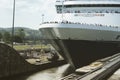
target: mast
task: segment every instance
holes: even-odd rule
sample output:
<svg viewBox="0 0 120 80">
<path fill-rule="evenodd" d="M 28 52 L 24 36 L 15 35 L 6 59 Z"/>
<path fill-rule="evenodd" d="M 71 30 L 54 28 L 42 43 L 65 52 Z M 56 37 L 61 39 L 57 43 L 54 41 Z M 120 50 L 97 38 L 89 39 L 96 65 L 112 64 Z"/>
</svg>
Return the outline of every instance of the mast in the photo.
<svg viewBox="0 0 120 80">
<path fill-rule="evenodd" d="M 42 14 L 42 25 L 44 22 L 44 14 Z"/>
<path fill-rule="evenodd" d="M 62 2 L 62 23 L 63 21 L 63 15 L 64 17 L 63 12 L 64 4 L 64 0 Z"/>
</svg>

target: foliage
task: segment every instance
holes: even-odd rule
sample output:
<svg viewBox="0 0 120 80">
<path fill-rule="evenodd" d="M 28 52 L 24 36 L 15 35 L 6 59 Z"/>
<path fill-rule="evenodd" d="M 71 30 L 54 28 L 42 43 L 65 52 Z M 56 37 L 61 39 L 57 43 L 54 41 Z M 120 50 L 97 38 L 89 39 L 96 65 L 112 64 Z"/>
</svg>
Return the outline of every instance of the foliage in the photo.
<svg viewBox="0 0 120 80">
<path fill-rule="evenodd" d="M 1 32 L 0 35 L 0 40 L 1 40 L 3 36 Z"/>
<path fill-rule="evenodd" d="M 19 29 L 18 29 L 14 37 L 14 41 L 20 43 L 24 42 L 25 34 L 24 30 L 25 29 L 21 28 Z M 17 39 L 18 38 L 20 39 Z"/>
<path fill-rule="evenodd" d="M 9 32 L 4 32 L 3 37 L 3 41 L 7 43 L 10 43 L 11 41 L 11 36 Z"/>
<path fill-rule="evenodd" d="M 15 27 L 14 30 L 15 31 L 14 34 L 15 35 L 14 38 L 15 38 L 14 41 L 17 42 L 21 42 L 21 38 L 22 40 L 22 42 L 27 42 L 32 41 L 33 44 L 33 42 L 36 43 L 36 41 L 40 41 L 40 40 L 42 37 L 42 35 L 40 31 L 39 30 L 35 30 L 27 28 L 21 27 Z M 8 32 L 11 33 L 12 29 L 10 28 L 0 28 L 0 31 L 3 35 L 4 37 L 4 33 Z M 20 41 L 16 40 L 16 37 L 19 37 L 17 36 L 21 37 Z M 4 40 L 6 41 L 5 37 Z"/>
<path fill-rule="evenodd" d="M 18 34 L 16 34 L 20 37 L 22 38 L 20 39 L 24 39 L 25 35 L 24 29 L 20 28 L 22 29 L 18 29 Z"/>
<path fill-rule="evenodd" d="M 22 43 L 23 41 L 21 37 L 17 35 L 15 35 L 13 39 L 13 41 L 18 43 Z"/>
</svg>

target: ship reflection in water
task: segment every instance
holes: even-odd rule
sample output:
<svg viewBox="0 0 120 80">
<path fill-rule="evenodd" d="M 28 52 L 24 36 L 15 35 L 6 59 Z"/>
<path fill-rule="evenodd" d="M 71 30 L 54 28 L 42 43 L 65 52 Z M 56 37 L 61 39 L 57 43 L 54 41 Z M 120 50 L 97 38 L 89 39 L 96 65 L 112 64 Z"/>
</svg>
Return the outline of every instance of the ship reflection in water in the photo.
<svg viewBox="0 0 120 80">
<path fill-rule="evenodd" d="M 35 73 L 31 75 L 22 75 L 13 77 L 6 79 L 1 79 L 4 80 L 57 80 L 66 75 L 72 72 L 72 69 L 69 64 L 67 64 L 57 67 L 45 70 Z"/>
</svg>

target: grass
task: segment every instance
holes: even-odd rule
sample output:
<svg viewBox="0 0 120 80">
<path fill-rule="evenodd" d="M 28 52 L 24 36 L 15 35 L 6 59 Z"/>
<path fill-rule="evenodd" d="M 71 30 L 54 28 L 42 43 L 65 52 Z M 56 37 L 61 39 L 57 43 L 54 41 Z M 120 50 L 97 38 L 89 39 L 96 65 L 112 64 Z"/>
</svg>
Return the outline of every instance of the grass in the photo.
<svg viewBox="0 0 120 80">
<path fill-rule="evenodd" d="M 43 46 L 39 45 L 14 45 L 14 49 L 19 50 L 20 50 L 33 49 L 39 49 L 44 48 L 48 48 L 48 46 L 42 45 Z"/>
</svg>

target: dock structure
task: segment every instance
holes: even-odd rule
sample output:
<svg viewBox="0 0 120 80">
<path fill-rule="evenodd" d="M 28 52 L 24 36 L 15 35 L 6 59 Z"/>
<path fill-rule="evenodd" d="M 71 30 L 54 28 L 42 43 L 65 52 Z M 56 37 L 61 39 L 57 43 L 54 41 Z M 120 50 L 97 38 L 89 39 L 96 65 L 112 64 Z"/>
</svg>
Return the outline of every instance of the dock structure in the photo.
<svg viewBox="0 0 120 80">
<path fill-rule="evenodd" d="M 102 62 L 100 64 L 103 63 L 103 64 L 99 66 L 94 66 L 99 64 L 97 64 L 96 63 L 93 67 L 93 64 L 91 69 L 91 65 L 85 66 L 85 70 L 84 71 L 84 67 L 77 70 L 76 71 L 76 72 L 69 75 L 59 80 L 105 80 L 111 76 L 118 68 L 119 70 L 120 64 L 120 53 L 119 53 L 117 54 L 116 54 L 112 56 L 99 60 L 98 61 Z M 89 68 L 86 68 L 87 67 Z"/>
<path fill-rule="evenodd" d="M 16 75 L 27 73 L 35 72 L 46 69 L 53 67 L 56 67 L 66 63 L 64 60 L 59 60 L 54 62 L 50 61 L 52 62 L 40 63 L 36 65 L 28 63 L 21 55 L 20 57 L 20 54 L 15 50 L 9 46 L 5 44 L 0 43 L 0 78 L 13 76 Z"/>
</svg>

